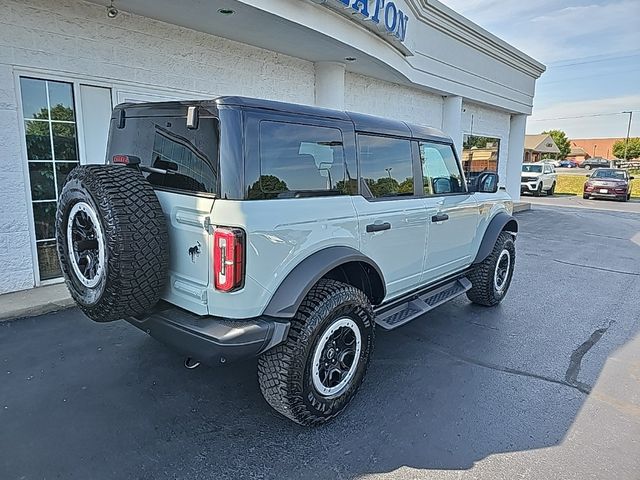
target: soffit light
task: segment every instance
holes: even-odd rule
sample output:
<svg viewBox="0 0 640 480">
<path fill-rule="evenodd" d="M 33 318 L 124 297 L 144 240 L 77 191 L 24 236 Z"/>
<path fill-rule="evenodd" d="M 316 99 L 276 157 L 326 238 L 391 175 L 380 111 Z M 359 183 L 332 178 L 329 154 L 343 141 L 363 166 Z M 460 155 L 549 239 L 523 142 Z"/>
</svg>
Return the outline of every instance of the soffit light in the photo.
<svg viewBox="0 0 640 480">
<path fill-rule="evenodd" d="M 108 18 L 114 18 L 118 16 L 119 12 L 117 8 L 113 5 L 113 0 L 109 3 L 111 4 L 106 8 Z"/>
</svg>

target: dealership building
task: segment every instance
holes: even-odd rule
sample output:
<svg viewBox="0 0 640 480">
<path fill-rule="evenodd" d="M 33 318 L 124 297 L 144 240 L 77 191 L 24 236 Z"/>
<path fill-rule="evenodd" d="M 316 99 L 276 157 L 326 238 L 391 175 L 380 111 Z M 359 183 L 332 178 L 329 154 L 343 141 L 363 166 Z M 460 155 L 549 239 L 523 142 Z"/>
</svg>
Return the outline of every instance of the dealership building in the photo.
<svg viewBox="0 0 640 480">
<path fill-rule="evenodd" d="M 501 183 L 515 199 L 519 198 L 526 119 L 531 113 L 536 82 L 546 67 L 435 0 L 113 0 L 0 0 L 2 11 L 0 18 L 0 294 L 60 281 L 53 231 L 56 200 L 67 173 L 77 164 L 104 163 L 110 111 L 117 103 L 210 98 L 222 95 L 242 95 L 367 113 L 439 128 L 452 137 L 468 174 L 497 169 Z"/>
</svg>

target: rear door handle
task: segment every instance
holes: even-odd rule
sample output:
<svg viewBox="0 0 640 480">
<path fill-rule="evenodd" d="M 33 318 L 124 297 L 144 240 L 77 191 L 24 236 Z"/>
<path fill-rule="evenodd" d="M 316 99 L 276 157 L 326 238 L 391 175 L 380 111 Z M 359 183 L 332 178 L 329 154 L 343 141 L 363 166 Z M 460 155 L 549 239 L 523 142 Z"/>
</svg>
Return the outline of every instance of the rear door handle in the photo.
<svg viewBox="0 0 640 480">
<path fill-rule="evenodd" d="M 367 233 L 371 233 L 388 230 L 391 229 L 391 224 L 387 222 L 379 224 L 370 224 L 366 226 L 366 229 Z"/>
<path fill-rule="evenodd" d="M 432 217 L 432 222 L 435 223 L 449 220 L 449 215 L 445 214 L 438 214 L 433 216 Z"/>
</svg>

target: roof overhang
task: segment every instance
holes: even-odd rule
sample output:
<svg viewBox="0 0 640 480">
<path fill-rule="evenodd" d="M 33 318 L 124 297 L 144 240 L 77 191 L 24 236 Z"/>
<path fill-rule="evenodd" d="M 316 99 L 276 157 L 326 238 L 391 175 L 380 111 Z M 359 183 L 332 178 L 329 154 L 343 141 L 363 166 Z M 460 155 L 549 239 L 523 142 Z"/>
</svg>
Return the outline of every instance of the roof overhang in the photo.
<svg viewBox="0 0 640 480">
<path fill-rule="evenodd" d="M 544 71 L 544 66 L 471 22 L 435 0 L 385 0 L 407 15 L 404 35 L 401 40 L 396 32 L 387 31 L 353 9 L 351 0 L 192 0 L 187 4 L 170 0 L 129 0 L 118 7 L 129 12 L 314 62 L 325 61 L 345 62 L 346 57 L 357 59 L 346 66 L 348 71 L 406 85 L 444 95 L 458 95 L 474 102 L 500 108 L 515 113 L 531 113 L 536 80 Z M 232 9 L 235 14 L 226 16 L 220 14 L 219 9 Z M 105 6 L 108 0 L 91 0 Z M 378 0 L 368 0 L 373 9 Z"/>
</svg>

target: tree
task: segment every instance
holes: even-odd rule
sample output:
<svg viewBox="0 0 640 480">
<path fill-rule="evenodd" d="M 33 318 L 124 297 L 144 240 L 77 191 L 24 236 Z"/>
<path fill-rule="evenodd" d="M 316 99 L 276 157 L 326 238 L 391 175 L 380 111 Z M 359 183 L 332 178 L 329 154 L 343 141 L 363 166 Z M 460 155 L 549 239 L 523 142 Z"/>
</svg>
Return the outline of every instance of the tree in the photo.
<svg viewBox="0 0 640 480">
<path fill-rule="evenodd" d="M 627 150 L 627 159 L 633 159 L 640 158 L 640 138 L 629 138 Z M 616 142 L 613 146 L 613 153 L 615 157 L 620 159 L 624 159 L 625 153 L 625 140 Z"/>
<path fill-rule="evenodd" d="M 249 187 L 248 194 L 248 199 L 255 199 L 276 198 L 278 194 L 289 190 L 286 182 L 273 175 L 262 175 L 254 184 Z"/>
<path fill-rule="evenodd" d="M 562 159 L 566 158 L 571 152 L 571 145 L 569 140 L 565 132 L 561 130 L 551 130 L 543 132 L 543 134 L 549 134 L 552 138 L 560 151 L 559 158 Z"/>
</svg>

